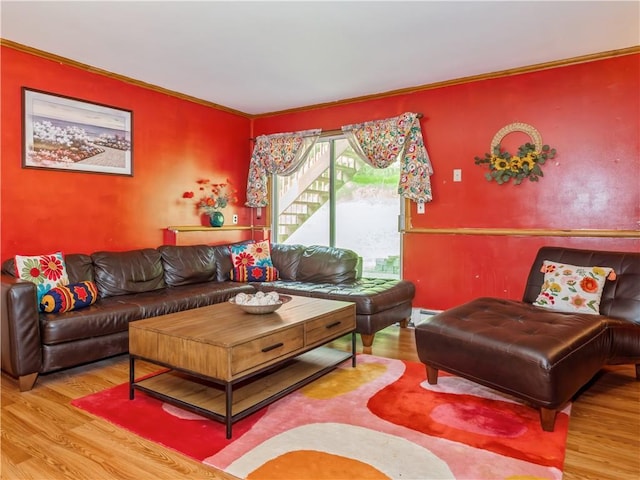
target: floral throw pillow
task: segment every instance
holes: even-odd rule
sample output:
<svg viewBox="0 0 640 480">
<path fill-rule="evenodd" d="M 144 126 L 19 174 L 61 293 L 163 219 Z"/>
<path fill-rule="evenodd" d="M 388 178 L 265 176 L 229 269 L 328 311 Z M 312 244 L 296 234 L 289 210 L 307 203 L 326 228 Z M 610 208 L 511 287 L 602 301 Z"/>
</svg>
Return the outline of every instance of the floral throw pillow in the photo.
<svg viewBox="0 0 640 480">
<path fill-rule="evenodd" d="M 613 268 L 596 266 L 590 267 L 575 266 L 548 261 L 544 261 L 541 271 L 545 274 L 541 291 L 533 305 L 562 312 L 575 313 L 598 314 L 602 292 L 607 278 L 615 281 L 615 274 Z"/>
<path fill-rule="evenodd" d="M 40 303 L 44 294 L 53 288 L 60 285 L 65 285 L 69 283 L 64 258 L 61 252 L 57 252 L 48 255 L 30 256 L 15 255 L 15 260 L 16 276 L 20 279 L 33 282 L 36 285 L 38 305 Z"/>
<path fill-rule="evenodd" d="M 231 245 L 230 247 L 231 258 L 234 268 L 243 266 L 246 267 L 252 266 L 273 267 L 270 251 L 270 245 L 268 240 L 264 240 L 259 242 L 253 242 L 245 244 Z"/>
</svg>

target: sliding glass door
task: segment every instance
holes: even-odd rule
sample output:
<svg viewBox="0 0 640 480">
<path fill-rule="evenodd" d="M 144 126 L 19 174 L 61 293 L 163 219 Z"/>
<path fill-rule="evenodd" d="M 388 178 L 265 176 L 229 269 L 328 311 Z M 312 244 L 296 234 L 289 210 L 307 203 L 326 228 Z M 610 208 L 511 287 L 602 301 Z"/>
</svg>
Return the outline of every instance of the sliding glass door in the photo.
<svg viewBox="0 0 640 480">
<path fill-rule="evenodd" d="M 278 243 L 333 246 L 355 250 L 362 258 L 363 276 L 400 278 L 400 234 L 398 230 L 401 200 L 397 192 L 400 167 L 398 162 L 386 169 L 375 169 L 358 158 L 343 137 L 321 140 L 315 145 L 314 150 L 299 170 L 291 176 L 274 178 L 273 219 L 273 237 Z"/>
</svg>

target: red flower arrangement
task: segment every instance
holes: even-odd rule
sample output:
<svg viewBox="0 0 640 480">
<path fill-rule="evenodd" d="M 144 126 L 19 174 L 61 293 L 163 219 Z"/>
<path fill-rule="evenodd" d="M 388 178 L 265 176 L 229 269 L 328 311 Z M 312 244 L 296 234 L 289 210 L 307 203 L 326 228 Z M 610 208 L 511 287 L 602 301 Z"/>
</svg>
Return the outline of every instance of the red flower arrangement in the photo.
<svg viewBox="0 0 640 480">
<path fill-rule="evenodd" d="M 208 179 L 201 179 L 197 181 L 200 190 L 204 195 L 197 201 L 196 206 L 199 209 L 210 215 L 214 212 L 226 207 L 227 205 L 238 201 L 237 190 L 232 185 L 228 178 L 225 183 L 213 183 Z M 182 198 L 189 199 L 195 196 L 194 191 L 187 191 L 183 193 Z M 203 193 L 207 191 L 211 193 Z"/>
</svg>

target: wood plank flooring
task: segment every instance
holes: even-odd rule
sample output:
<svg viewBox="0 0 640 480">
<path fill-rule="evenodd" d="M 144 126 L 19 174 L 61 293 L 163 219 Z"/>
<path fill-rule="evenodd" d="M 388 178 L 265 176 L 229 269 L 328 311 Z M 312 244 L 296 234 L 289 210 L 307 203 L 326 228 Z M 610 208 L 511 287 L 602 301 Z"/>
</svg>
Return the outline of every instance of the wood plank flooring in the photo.
<svg viewBox="0 0 640 480">
<path fill-rule="evenodd" d="M 128 356 L 122 355 L 110 359 L 40 377 L 32 391 L 20 393 L 14 381 L 3 374 L 1 386 L 1 474 L 1 478 L 6 480 L 23 479 L 47 480 L 52 479 L 194 479 L 205 478 L 230 480 L 236 478 L 203 465 L 96 418 L 69 405 L 71 400 L 128 381 Z M 564 480 L 638 480 L 640 476 L 640 382 L 636 381 L 634 367 L 630 365 L 606 367 L 577 398 L 572 409 L 565 464 Z M 375 355 L 417 361 L 413 329 L 394 326 L 377 333 L 372 351 Z M 152 373 L 157 367 L 139 362 L 136 366 L 137 374 Z M 351 341 L 347 338 L 332 343 L 337 348 L 348 349 Z"/>
</svg>

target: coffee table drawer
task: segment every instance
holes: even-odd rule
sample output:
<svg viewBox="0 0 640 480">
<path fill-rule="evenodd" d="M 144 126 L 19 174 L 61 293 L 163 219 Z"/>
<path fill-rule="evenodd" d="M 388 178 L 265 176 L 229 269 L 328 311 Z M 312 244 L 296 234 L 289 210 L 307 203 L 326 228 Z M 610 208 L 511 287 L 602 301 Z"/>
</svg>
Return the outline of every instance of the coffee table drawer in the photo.
<svg viewBox="0 0 640 480">
<path fill-rule="evenodd" d="M 281 356 L 299 349 L 302 349 L 304 345 L 304 327 L 301 325 L 253 340 L 232 348 L 231 358 L 232 374 L 236 374 L 254 367 L 257 367 Z"/>
<path fill-rule="evenodd" d="M 318 342 L 323 342 L 338 335 L 349 333 L 355 329 L 355 317 L 352 310 L 347 310 L 330 316 L 321 318 L 308 322 L 306 326 L 306 346 L 312 345 Z"/>
</svg>

